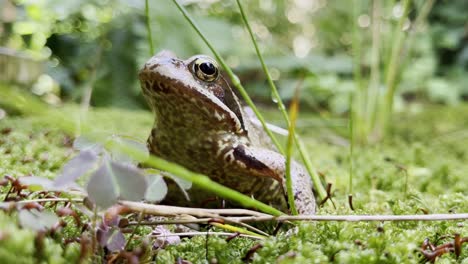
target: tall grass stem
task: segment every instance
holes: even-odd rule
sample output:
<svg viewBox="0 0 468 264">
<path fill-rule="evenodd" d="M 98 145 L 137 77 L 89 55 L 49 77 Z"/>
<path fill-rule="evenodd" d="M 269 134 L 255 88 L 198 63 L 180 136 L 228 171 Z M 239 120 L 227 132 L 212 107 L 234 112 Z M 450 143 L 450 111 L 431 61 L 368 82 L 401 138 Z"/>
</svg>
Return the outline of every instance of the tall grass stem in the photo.
<svg viewBox="0 0 468 264">
<path fill-rule="evenodd" d="M 384 136 L 389 134 L 390 126 L 390 122 L 393 111 L 393 103 L 396 90 L 397 79 L 398 69 L 400 65 L 400 55 L 403 47 L 405 34 L 404 30 L 405 22 L 407 21 L 411 0 L 403 0 L 403 13 L 399 20 L 396 28 L 394 34 L 394 41 L 392 44 L 392 48 L 388 69 L 386 75 L 386 84 L 387 92 L 385 96 L 385 101 L 384 105 L 382 121 L 383 123 L 379 129 L 383 129 Z"/>
<path fill-rule="evenodd" d="M 294 142 L 295 126 L 298 114 L 298 104 L 300 87 L 298 86 L 295 91 L 295 95 L 289 109 L 289 113 L 290 123 L 288 130 L 288 135 L 286 149 L 286 182 L 288 203 L 290 208 L 291 213 L 294 215 L 299 215 L 295 205 L 294 193 L 292 185 L 291 167 L 292 157 L 292 153 Z"/>
<path fill-rule="evenodd" d="M 145 14 L 146 26 L 148 37 L 148 44 L 150 51 L 150 56 L 154 56 L 155 54 L 153 42 L 152 34 L 150 17 L 149 12 L 149 0 L 145 0 Z"/>
<path fill-rule="evenodd" d="M 259 60 L 262 66 L 263 70 L 265 74 L 272 93 L 277 103 L 279 109 L 282 114 L 285 121 L 288 127 L 291 127 L 290 121 L 291 122 L 285 107 L 279 94 L 277 88 L 272 79 L 268 69 L 258 46 L 256 39 L 242 5 L 240 0 L 236 0 L 243 20 L 245 24 L 250 36 Z M 306 149 L 303 144 L 299 144 L 300 138 L 296 133 L 293 133 L 294 139 L 299 148 L 299 152 L 309 174 L 320 197 L 323 199 L 328 196 L 317 174 L 310 161 L 309 156 Z"/>
</svg>

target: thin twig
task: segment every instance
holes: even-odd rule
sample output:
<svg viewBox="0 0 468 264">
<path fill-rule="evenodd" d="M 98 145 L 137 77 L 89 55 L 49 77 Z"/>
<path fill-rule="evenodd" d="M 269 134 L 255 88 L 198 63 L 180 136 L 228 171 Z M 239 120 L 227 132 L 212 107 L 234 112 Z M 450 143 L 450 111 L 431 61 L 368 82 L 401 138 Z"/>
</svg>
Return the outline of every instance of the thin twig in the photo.
<svg viewBox="0 0 468 264">
<path fill-rule="evenodd" d="M 231 236 L 235 233 L 223 232 L 186 232 L 182 233 L 176 233 L 160 235 L 153 235 L 150 237 L 161 238 L 173 236 L 204 236 L 208 235 L 227 236 Z M 239 234 L 238 236 L 250 238 L 254 239 L 263 240 L 264 238 L 256 236 L 247 235 L 243 234 Z"/>
<path fill-rule="evenodd" d="M 253 216 L 243 217 L 225 217 L 226 221 L 239 222 L 253 222 L 276 221 L 280 222 L 291 221 L 331 221 L 354 222 L 386 221 L 440 221 L 463 220 L 468 220 L 468 213 L 463 214 L 440 214 L 418 215 L 308 215 L 286 216 L 282 216 L 278 217 L 270 216 L 257 217 Z M 154 225 L 177 224 L 204 223 L 208 223 L 213 218 L 200 218 L 196 219 L 178 219 L 144 222 L 140 223 L 140 225 Z M 136 225 L 136 222 L 132 222 L 128 225 Z"/>
<path fill-rule="evenodd" d="M 143 225 L 147 226 L 162 225 L 183 224 L 197 224 L 201 223 L 206 224 L 214 219 L 212 218 L 206 218 L 186 219 L 179 219 L 175 218 L 177 219 L 160 220 L 150 221 L 144 221 L 140 223 L 136 222 L 130 222 L 129 221 L 128 226 L 138 225 L 138 224 L 143 226 Z"/>
<path fill-rule="evenodd" d="M 143 221 L 139 223 L 137 222 L 129 222 L 128 225 L 129 226 L 139 225 L 144 226 L 142 225 L 151 226 L 161 225 L 184 224 L 206 224 L 210 223 L 213 219 L 214 218 L 196 218 L 192 219 L 173 219 L 163 220 L 147 221 Z M 270 236 L 269 234 L 259 229 L 242 222 L 240 222 L 234 219 L 230 219 L 229 217 L 222 217 L 220 218 L 226 222 L 227 222 L 241 225 L 247 229 L 252 230 L 252 231 L 264 236 Z"/>
<path fill-rule="evenodd" d="M 256 211 L 244 209 L 216 209 L 194 208 L 160 205 L 148 204 L 140 202 L 124 201 L 119 201 L 119 204 L 124 206 L 133 211 L 138 212 L 142 212 L 148 214 L 163 216 L 174 216 L 183 214 L 196 216 L 201 217 L 218 217 L 221 215 L 248 215 L 261 217 L 262 216 L 270 216 L 267 214 L 261 213 Z"/>
<path fill-rule="evenodd" d="M 289 221 L 344 221 L 348 222 L 369 221 L 434 221 L 457 220 L 468 220 L 468 213 L 454 214 L 439 214 L 417 215 L 306 215 L 288 216 L 290 215 L 275 216 L 269 215 L 246 209 L 215 209 L 193 208 L 170 206 L 146 204 L 137 202 L 121 201 L 120 204 L 126 206 L 131 210 L 148 214 L 163 216 L 190 215 L 201 217 L 200 219 L 179 219 L 148 222 L 141 222 L 140 225 L 173 224 L 202 223 L 212 221 L 214 216 L 227 221 L 248 222 L 276 221 L 280 222 Z M 250 216 L 232 217 L 220 217 L 220 215 L 248 215 Z"/>
<path fill-rule="evenodd" d="M 230 219 L 234 219 L 241 222 L 252 222 L 273 221 L 277 221 L 281 222 L 286 221 L 342 221 L 347 222 L 382 221 L 437 221 L 460 220 L 468 220 L 468 213 L 464 213 L 462 214 L 440 214 L 418 215 L 308 215 L 286 216 L 280 216 L 276 217 L 272 216 L 266 217 L 267 216 L 259 217 L 230 217 Z"/>
</svg>

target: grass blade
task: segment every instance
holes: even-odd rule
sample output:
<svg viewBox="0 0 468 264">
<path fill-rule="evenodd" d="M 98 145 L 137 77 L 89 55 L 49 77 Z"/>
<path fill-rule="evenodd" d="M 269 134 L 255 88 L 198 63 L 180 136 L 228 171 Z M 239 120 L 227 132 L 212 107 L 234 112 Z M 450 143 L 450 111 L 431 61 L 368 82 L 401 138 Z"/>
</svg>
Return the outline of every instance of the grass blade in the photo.
<svg viewBox="0 0 468 264">
<path fill-rule="evenodd" d="M 396 90 L 398 70 L 399 66 L 400 66 L 399 59 L 403 47 L 405 34 L 403 30 L 404 24 L 408 17 L 411 0 L 404 0 L 402 6 L 403 4 L 403 13 L 399 20 L 396 28 L 394 34 L 395 37 L 392 46 L 391 54 L 388 69 L 386 75 L 386 82 L 387 92 L 385 96 L 385 100 L 384 107 L 382 115 L 383 115 L 382 121 L 383 123 L 380 128 L 383 130 L 384 135 L 388 135 L 390 128 L 390 121 L 393 109 L 393 102 Z"/>
<path fill-rule="evenodd" d="M 150 50 L 150 56 L 153 56 L 155 53 L 153 43 L 151 26 L 149 12 L 149 0 L 145 0 L 145 13 L 146 27 L 148 35 L 148 43 Z"/>
<path fill-rule="evenodd" d="M 296 208 L 295 203 L 294 194 L 292 186 L 291 167 L 291 159 L 294 142 L 295 125 L 296 123 L 298 113 L 299 87 L 297 87 L 295 93 L 294 97 L 291 103 L 289 113 L 289 117 L 291 121 L 288 131 L 289 131 L 288 135 L 286 151 L 286 180 L 287 192 L 288 202 L 292 215 L 298 215 L 298 212 Z"/>
<path fill-rule="evenodd" d="M 253 32 L 251 28 L 241 3 L 240 0 L 236 0 L 241 13 L 242 18 L 247 28 L 258 57 L 261 63 L 264 72 L 267 78 L 270 88 L 279 108 L 288 127 L 291 127 L 291 122 L 285 107 L 274 83 L 269 72 L 268 68 L 265 63 L 262 55 L 259 49 Z M 317 191 L 321 199 L 326 199 L 324 198 L 328 196 L 317 174 L 310 161 L 310 158 L 304 145 L 297 134 L 293 132 L 294 139 L 299 148 L 300 155 Z"/>
</svg>

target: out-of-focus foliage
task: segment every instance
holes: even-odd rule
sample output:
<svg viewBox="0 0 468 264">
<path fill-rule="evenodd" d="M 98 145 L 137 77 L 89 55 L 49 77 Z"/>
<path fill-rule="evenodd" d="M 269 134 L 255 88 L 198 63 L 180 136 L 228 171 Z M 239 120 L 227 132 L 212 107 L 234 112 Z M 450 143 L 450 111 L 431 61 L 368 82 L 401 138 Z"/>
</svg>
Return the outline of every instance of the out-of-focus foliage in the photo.
<svg viewBox="0 0 468 264">
<path fill-rule="evenodd" d="M 87 88 L 93 87 L 92 104 L 100 106 L 142 107 L 144 103 L 140 95 L 137 74 L 138 69 L 150 56 L 146 33 L 143 1 L 108 0 L 104 1 L 82 0 L 67 1 L 47 0 L 17 0 L 12 2 L 7 0 L 0 2 L 1 7 L 9 6 L 8 11 L 1 15 L 1 30 L 0 45 L 19 50 L 24 50 L 48 61 L 46 73 L 59 83 L 62 98 L 79 100 Z M 246 7 L 250 22 L 271 69 L 273 79 L 278 80 L 282 95 L 288 100 L 298 80 L 305 78 L 303 102 L 312 107 L 324 107 L 340 114 L 348 110 L 347 97 L 354 88 L 352 73 L 352 60 L 355 53 L 352 49 L 353 38 L 358 38 L 361 51 L 360 65 L 365 81 L 368 76 L 371 64 L 372 26 L 373 1 L 301 0 L 251 0 Z M 405 44 L 405 54 L 402 58 L 401 73 L 398 77 L 398 89 L 405 99 L 419 99 L 454 104 L 468 95 L 467 78 L 468 45 L 466 29 L 466 14 L 468 10 L 468 4 L 465 0 L 436 1 L 427 18 L 415 29 L 415 21 L 426 1 L 416 0 L 411 3 L 409 20 L 405 24 L 411 40 Z M 268 99 L 270 94 L 234 1 L 199 1 L 183 1 L 205 33 L 255 95 Z M 210 53 L 169 0 L 150 2 L 150 18 L 156 50 L 171 49 L 181 57 L 187 57 L 197 53 Z M 392 45 L 394 29 L 402 12 L 402 4 L 398 1 L 378 1 L 380 5 L 380 63 L 382 88 Z"/>
</svg>

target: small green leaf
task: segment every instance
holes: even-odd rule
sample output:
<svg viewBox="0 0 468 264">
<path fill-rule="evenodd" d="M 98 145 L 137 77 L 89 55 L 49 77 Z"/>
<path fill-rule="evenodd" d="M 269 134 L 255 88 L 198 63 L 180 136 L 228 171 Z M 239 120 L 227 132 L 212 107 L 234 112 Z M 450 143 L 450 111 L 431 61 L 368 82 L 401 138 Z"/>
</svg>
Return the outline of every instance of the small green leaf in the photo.
<svg viewBox="0 0 468 264">
<path fill-rule="evenodd" d="M 158 202 L 162 200 L 163 200 L 167 193 L 168 189 L 166 184 L 162 176 L 160 175 L 148 175 L 149 181 L 148 187 L 145 194 L 145 199 L 151 202 Z"/>
</svg>

